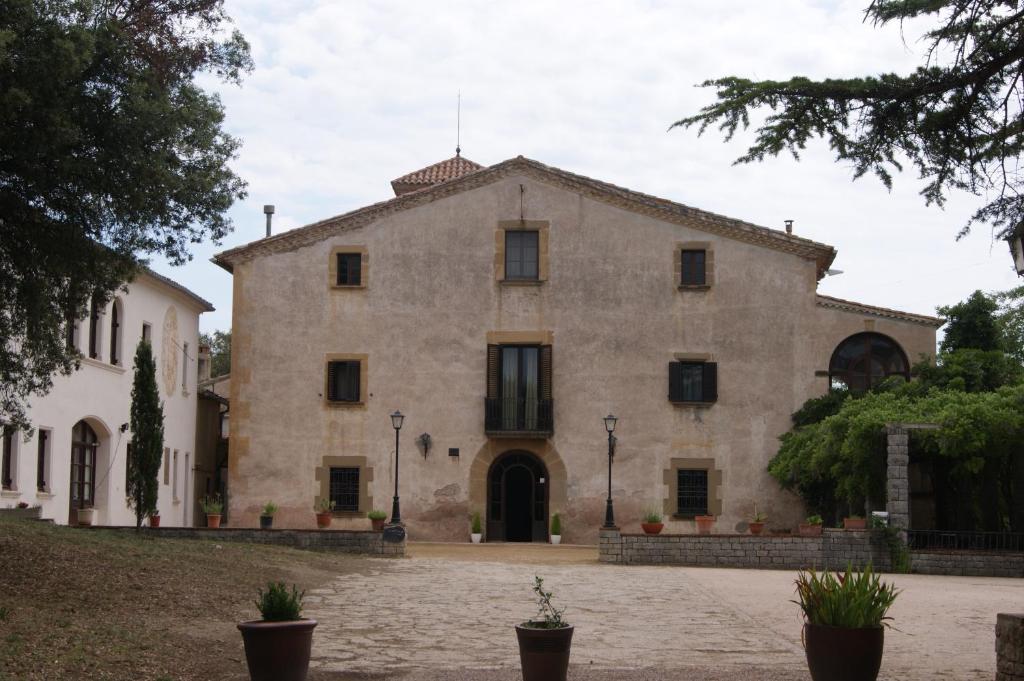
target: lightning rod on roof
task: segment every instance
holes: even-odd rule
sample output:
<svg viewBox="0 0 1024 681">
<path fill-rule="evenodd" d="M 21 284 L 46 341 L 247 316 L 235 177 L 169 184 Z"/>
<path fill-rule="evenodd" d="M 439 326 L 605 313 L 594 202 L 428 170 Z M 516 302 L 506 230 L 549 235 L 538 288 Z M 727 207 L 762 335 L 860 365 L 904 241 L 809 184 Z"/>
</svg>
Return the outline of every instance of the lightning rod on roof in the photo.
<svg viewBox="0 0 1024 681">
<path fill-rule="evenodd" d="M 461 114 L 461 90 L 458 91 L 457 110 L 457 138 L 456 157 L 460 156 L 461 151 L 460 142 Z"/>
</svg>

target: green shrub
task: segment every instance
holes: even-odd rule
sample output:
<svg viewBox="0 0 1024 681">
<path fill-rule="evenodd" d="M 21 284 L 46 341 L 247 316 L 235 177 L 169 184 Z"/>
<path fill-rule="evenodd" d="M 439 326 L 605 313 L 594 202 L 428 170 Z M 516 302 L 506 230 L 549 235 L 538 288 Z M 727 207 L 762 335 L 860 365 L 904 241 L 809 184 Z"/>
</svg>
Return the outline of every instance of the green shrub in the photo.
<svg viewBox="0 0 1024 681">
<path fill-rule="evenodd" d="M 274 516 L 278 510 L 278 506 L 272 502 L 267 502 L 263 507 L 261 515 L 266 516 Z"/>
<path fill-rule="evenodd" d="M 481 516 L 479 511 L 474 511 L 471 518 L 471 533 L 476 534 L 482 534 L 482 525 Z"/>
<path fill-rule="evenodd" d="M 318 499 L 314 507 L 315 513 L 325 513 L 333 511 L 336 505 L 336 502 L 326 497 L 323 497 Z"/>
<path fill-rule="evenodd" d="M 223 510 L 223 502 L 219 494 L 216 494 L 212 496 L 207 495 L 200 502 L 203 512 L 208 515 L 220 515 Z"/>
<path fill-rule="evenodd" d="M 302 600 L 305 592 L 301 592 L 293 585 L 290 593 L 283 582 L 272 582 L 267 585 L 267 591 L 260 589 L 255 603 L 264 621 L 288 621 L 301 619 Z"/>
<path fill-rule="evenodd" d="M 806 520 L 806 524 L 811 525 L 822 525 L 823 521 L 822 516 L 817 514 L 807 516 Z"/>
<path fill-rule="evenodd" d="M 370 520 L 382 520 L 386 519 L 386 512 L 379 510 L 375 510 L 368 511 L 367 516 Z"/>
<path fill-rule="evenodd" d="M 885 615 L 899 593 L 892 584 L 882 583 L 869 564 L 863 572 L 855 572 L 848 566 L 845 574 L 829 572 L 818 573 L 814 570 L 800 571 L 796 580 L 798 601 L 807 622 L 811 624 L 847 628 L 878 628 L 891 618 Z"/>
<path fill-rule="evenodd" d="M 562 534 L 561 529 L 561 519 L 559 513 L 554 513 L 551 520 L 551 535 L 556 535 L 560 536 Z"/>
<path fill-rule="evenodd" d="M 544 591 L 542 578 L 536 575 L 533 590 L 536 596 L 538 611 L 536 618 L 521 625 L 531 628 L 548 629 L 565 628 L 571 625 L 562 618 L 566 608 L 557 609 L 551 602 L 553 593 Z"/>
<path fill-rule="evenodd" d="M 661 513 L 654 509 L 648 509 L 643 513 L 642 519 L 644 523 L 661 523 L 663 517 Z"/>
</svg>

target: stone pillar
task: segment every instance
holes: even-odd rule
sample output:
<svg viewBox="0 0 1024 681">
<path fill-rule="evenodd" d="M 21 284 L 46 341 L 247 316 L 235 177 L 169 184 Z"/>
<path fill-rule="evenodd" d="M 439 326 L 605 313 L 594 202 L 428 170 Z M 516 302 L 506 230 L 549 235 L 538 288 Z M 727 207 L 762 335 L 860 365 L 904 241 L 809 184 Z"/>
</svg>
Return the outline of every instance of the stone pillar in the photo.
<svg viewBox="0 0 1024 681">
<path fill-rule="evenodd" d="M 601 527 L 599 539 L 599 562 L 618 563 L 623 562 L 622 543 L 622 539 L 619 527 L 607 529 Z"/>
<path fill-rule="evenodd" d="M 895 424 L 887 426 L 887 494 L 886 509 L 889 515 L 889 525 L 899 530 L 901 539 L 906 543 L 907 537 L 906 531 L 910 525 L 910 496 L 908 472 L 909 456 L 909 439 L 908 430 L 900 425 Z"/>
<path fill-rule="evenodd" d="M 997 615 L 995 646 L 996 650 L 996 681 L 1024 681 L 1024 614 L 1009 614 L 1001 613 Z"/>
</svg>

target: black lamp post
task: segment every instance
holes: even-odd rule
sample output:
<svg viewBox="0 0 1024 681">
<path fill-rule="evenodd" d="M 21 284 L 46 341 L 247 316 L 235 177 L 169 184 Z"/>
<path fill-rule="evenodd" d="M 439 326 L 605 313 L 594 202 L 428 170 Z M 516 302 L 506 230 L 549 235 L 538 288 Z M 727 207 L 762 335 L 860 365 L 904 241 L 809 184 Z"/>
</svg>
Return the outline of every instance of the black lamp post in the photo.
<svg viewBox="0 0 1024 681">
<path fill-rule="evenodd" d="M 608 494 L 606 506 L 606 513 L 605 522 L 603 528 L 607 529 L 611 529 L 615 528 L 611 486 L 612 463 L 614 452 L 614 439 L 613 432 L 616 426 L 617 418 L 610 414 L 603 419 L 608 435 Z"/>
<path fill-rule="evenodd" d="M 395 433 L 396 440 L 395 463 L 395 492 L 394 492 L 391 524 L 400 524 L 401 522 L 398 487 L 399 473 L 399 433 L 405 417 L 397 410 L 390 416 Z"/>
</svg>

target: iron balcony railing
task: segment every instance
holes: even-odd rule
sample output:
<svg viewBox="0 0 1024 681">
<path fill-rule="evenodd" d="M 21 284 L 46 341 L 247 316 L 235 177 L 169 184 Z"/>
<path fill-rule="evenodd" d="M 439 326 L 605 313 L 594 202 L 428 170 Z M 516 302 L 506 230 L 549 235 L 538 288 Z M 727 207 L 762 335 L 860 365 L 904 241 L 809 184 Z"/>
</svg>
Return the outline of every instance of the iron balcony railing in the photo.
<svg viewBox="0 0 1024 681">
<path fill-rule="evenodd" d="M 495 399 L 487 398 L 485 402 L 485 429 L 488 434 L 498 434 L 546 436 L 553 434 L 553 400 L 502 398 Z"/>
<path fill-rule="evenodd" d="M 1024 533 L 1004 532 L 956 531 L 932 530 L 909 530 L 908 535 L 908 548 L 918 550 L 936 549 L 941 550 L 962 550 L 1024 552 Z"/>
</svg>

